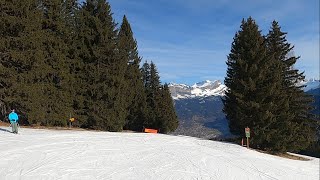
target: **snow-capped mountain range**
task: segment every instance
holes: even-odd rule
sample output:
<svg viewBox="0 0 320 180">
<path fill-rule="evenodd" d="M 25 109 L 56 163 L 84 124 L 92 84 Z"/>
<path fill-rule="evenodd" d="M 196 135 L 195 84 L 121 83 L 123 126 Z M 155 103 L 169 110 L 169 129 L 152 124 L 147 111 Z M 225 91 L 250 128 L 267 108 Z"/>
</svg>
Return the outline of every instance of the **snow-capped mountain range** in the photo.
<svg viewBox="0 0 320 180">
<path fill-rule="evenodd" d="M 169 88 L 173 99 L 177 100 L 180 99 L 192 98 L 199 97 L 218 96 L 224 96 L 225 94 L 225 90 L 228 88 L 218 80 L 213 81 L 207 80 L 203 81 L 195 84 L 191 86 L 183 84 L 179 84 L 171 83 L 169 84 Z"/>
<path fill-rule="evenodd" d="M 310 80 L 306 80 L 302 82 L 301 81 L 301 85 L 306 85 L 306 87 L 304 89 L 305 93 L 306 92 L 310 90 L 320 88 L 320 80 L 314 79 L 308 79 Z"/>
<path fill-rule="evenodd" d="M 227 89 L 227 87 L 218 80 L 210 81 L 212 80 L 206 80 L 195 84 L 191 86 L 190 85 L 182 84 L 171 83 L 170 82 L 169 87 L 171 94 L 171 95 L 174 100 L 185 99 L 201 97 L 218 96 L 224 96 Z M 306 80 L 298 84 L 307 86 L 304 89 L 304 91 L 308 91 L 312 89 L 319 88 L 320 86 L 320 80 L 313 79 L 307 80 Z"/>
</svg>

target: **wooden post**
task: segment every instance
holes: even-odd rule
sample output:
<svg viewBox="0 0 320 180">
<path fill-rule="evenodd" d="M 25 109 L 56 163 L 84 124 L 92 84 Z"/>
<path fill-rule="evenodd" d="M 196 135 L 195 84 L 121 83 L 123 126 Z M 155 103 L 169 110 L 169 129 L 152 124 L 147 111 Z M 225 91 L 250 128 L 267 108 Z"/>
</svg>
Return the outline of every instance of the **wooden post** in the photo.
<svg viewBox="0 0 320 180">
<path fill-rule="evenodd" d="M 244 146 L 243 142 L 243 138 L 242 137 L 241 144 L 243 146 Z"/>
<path fill-rule="evenodd" d="M 69 128 L 71 128 L 71 114 L 70 112 L 69 123 Z"/>
<path fill-rule="evenodd" d="M 249 137 L 247 137 L 247 148 L 249 148 Z"/>
</svg>

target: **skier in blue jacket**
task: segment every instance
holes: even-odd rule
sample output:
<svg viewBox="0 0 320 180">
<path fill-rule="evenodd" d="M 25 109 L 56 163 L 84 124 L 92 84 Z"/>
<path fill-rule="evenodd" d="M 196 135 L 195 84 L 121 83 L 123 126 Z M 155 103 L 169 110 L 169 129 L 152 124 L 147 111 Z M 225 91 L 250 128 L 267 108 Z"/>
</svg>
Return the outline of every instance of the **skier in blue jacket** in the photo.
<svg viewBox="0 0 320 180">
<path fill-rule="evenodd" d="M 11 113 L 9 115 L 9 120 L 11 124 L 12 128 L 12 132 L 16 134 L 18 133 L 17 123 L 18 123 L 19 118 L 17 114 L 17 112 L 16 114 L 14 108 Z"/>
</svg>

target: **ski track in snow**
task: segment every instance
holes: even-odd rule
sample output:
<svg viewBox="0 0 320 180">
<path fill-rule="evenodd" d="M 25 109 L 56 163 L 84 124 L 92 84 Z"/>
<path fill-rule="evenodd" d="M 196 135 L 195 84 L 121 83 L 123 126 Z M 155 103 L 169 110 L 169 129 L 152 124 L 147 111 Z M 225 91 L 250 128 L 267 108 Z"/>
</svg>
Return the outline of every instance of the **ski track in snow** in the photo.
<svg viewBox="0 0 320 180">
<path fill-rule="evenodd" d="M 87 179 L 149 179 L 170 179 L 175 180 L 182 179 L 221 180 L 219 179 L 280 180 L 284 179 L 293 180 L 319 180 L 319 158 L 313 158 L 309 161 L 302 161 L 287 159 L 257 152 L 234 144 L 218 142 L 183 136 L 174 136 L 159 134 L 129 133 L 98 132 L 88 131 L 54 130 L 20 128 L 18 136 L 4 130 L 11 130 L 7 127 L 0 127 L 3 131 L 0 131 L 0 179 L 10 180 L 19 179 L 72 179 L 76 180 Z"/>
</svg>

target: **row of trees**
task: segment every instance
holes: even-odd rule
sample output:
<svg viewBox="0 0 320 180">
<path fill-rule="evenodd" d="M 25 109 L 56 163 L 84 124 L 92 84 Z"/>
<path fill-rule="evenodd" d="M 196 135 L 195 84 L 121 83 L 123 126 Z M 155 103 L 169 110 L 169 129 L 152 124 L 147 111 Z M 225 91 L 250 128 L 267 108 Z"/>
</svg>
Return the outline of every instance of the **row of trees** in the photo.
<svg viewBox="0 0 320 180">
<path fill-rule="evenodd" d="M 286 33 L 282 32 L 278 22 L 273 21 L 270 31 L 266 36 L 262 35 L 255 21 L 251 17 L 242 21 L 240 29 L 235 35 L 227 62 L 228 68 L 225 83 L 229 89 L 224 100 L 224 111 L 229 121 L 229 126 L 232 133 L 240 135 L 244 135 L 244 127 L 250 127 L 252 131 L 252 136 L 251 140 L 252 146 L 271 151 L 283 152 L 290 151 L 297 151 L 307 148 L 310 144 L 316 140 L 316 121 L 311 113 L 310 115 L 312 98 L 304 93 L 303 87 L 298 85 L 305 78 L 303 74 L 296 69 L 294 65 L 299 58 L 292 54 L 294 47 L 286 41 Z"/>
<path fill-rule="evenodd" d="M 155 63 L 145 63 L 142 69 L 140 69 L 141 58 L 138 54 L 137 45 L 129 23 L 125 15 L 119 29 L 114 21 L 109 3 L 104 0 L 88 0 L 79 5 L 77 0 L 22 0 L 16 1 L 6 0 L 0 2 L 0 105 L 2 109 L 1 114 L 3 119 L 9 109 L 16 108 L 21 115 L 25 123 L 55 126 L 66 126 L 68 120 L 71 116 L 77 119 L 74 125 L 97 129 L 113 131 L 121 131 L 122 129 L 141 130 L 143 126 L 161 129 L 165 133 L 175 130 L 178 124 L 173 105 L 167 85 L 161 85 Z"/>
</svg>

